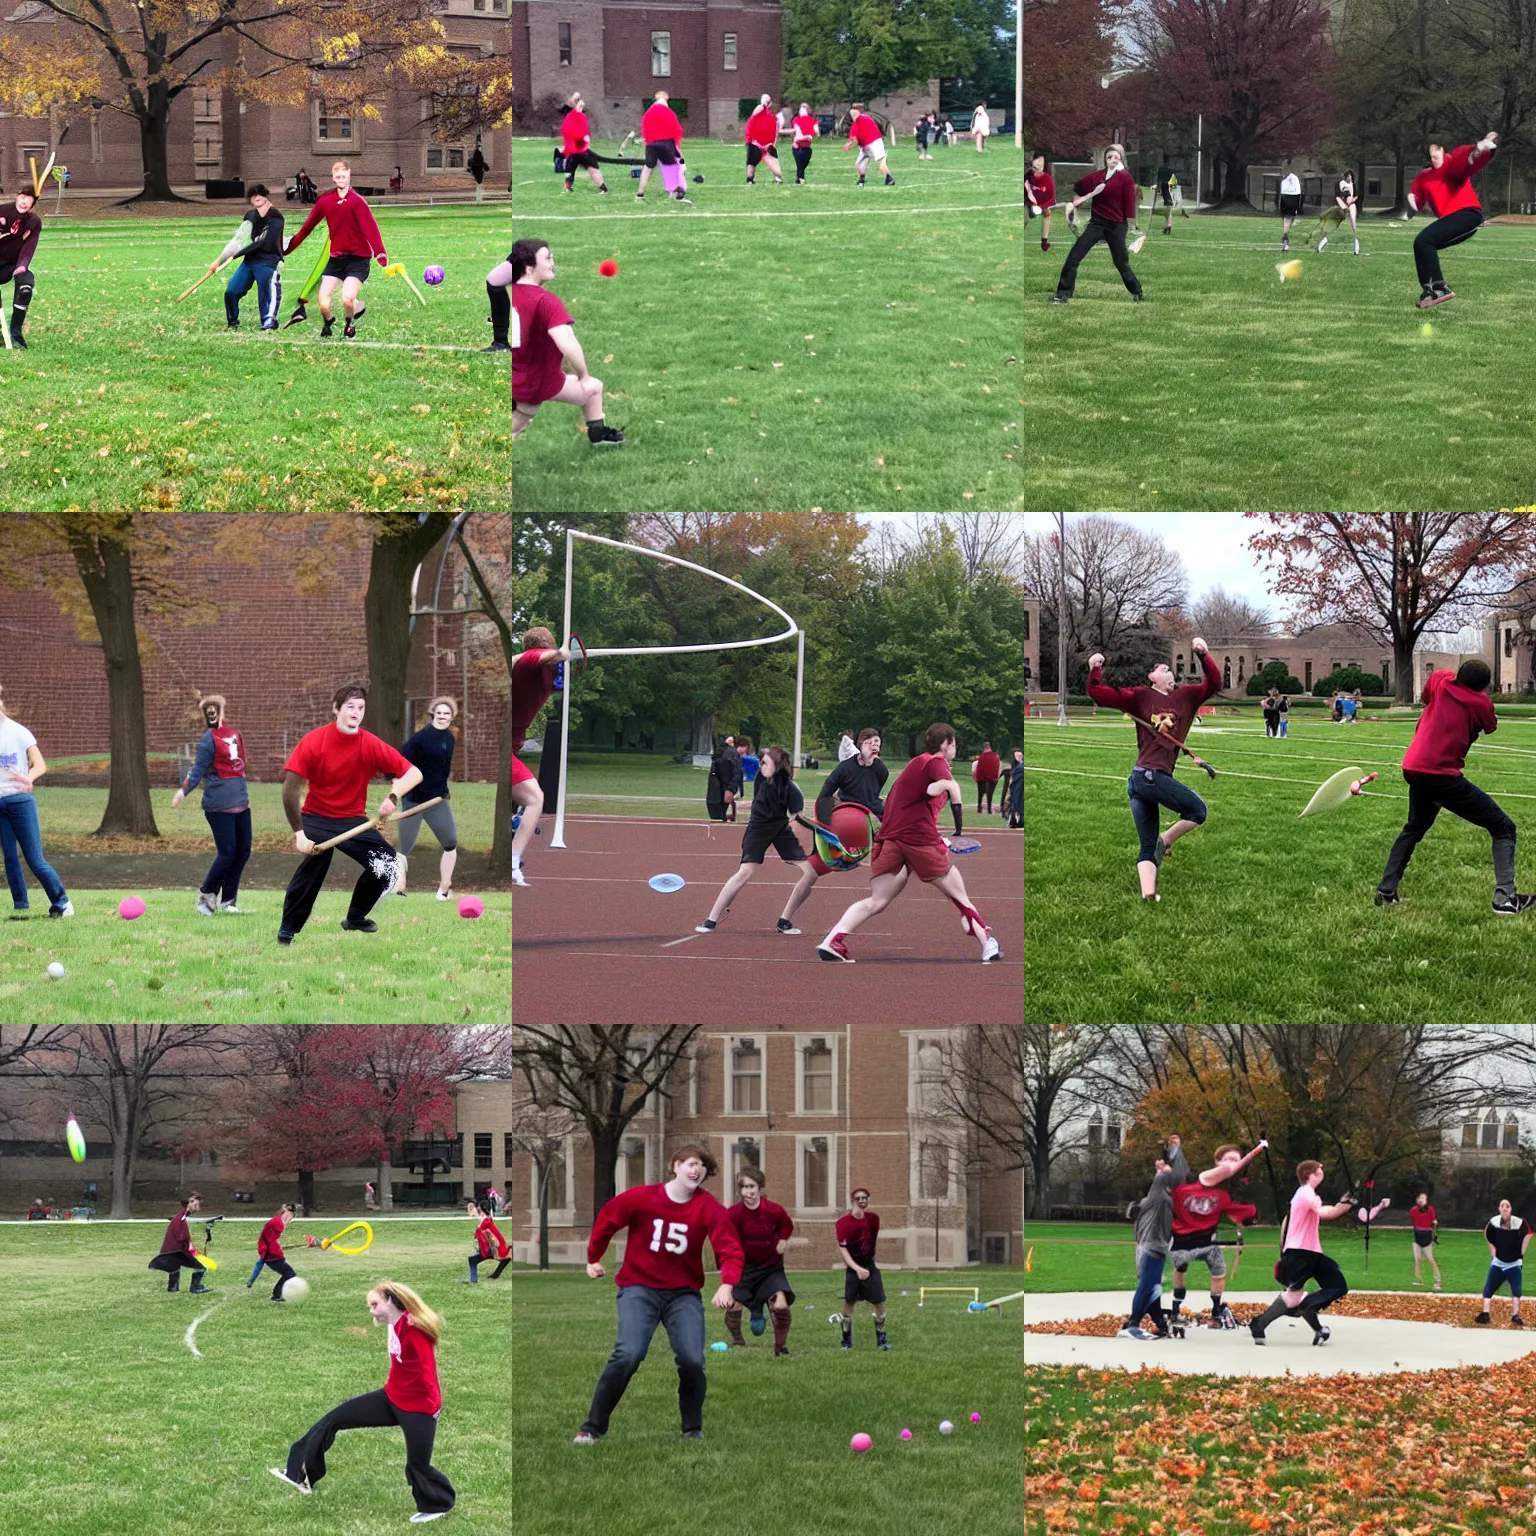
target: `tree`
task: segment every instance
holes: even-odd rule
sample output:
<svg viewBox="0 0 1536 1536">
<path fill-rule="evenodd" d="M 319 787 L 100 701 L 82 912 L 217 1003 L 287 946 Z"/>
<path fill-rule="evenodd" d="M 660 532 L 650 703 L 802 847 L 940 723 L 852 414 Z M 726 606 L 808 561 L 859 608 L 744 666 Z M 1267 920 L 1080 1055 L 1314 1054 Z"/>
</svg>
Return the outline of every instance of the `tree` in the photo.
<svg viewBox="0 0 1536 1536">
<path fill-rule="evenodd" d="M 1273 625 L 1267 608 L 1254 605 L 1236 594 L 1230 594 L 1218 584 L 1193 605 L 1190 618 L 1191 630 L 1215 643 L 1270 635 Z"/>
<path fill-rule="evenodd" d="M 1536 531 L 1524 513 L 1501 511 L 1472 514 L 1416 512 L 1388 513 L 1247 513 L 1248 518 L 1263 519 L 1264 531 L 1251 535 L 1247 544 L 1270 567 L 1274 592 L 1295 598 L 1297 621 L 1348 623 L 1391 639 L 1397 703 L 1413 703 L 1413 653 L 1425 630 L 1452 628 L 1476 618 L 1487 605 L 1511 601 L 1536 552 Z"/>
<path fill-rule="evenodd" d="M 1249 208 L 1246 177 L 1251 163 L 1281 160 L 1306 147 L 1328 125 L 1334 64 L 1325 0 L 1141 0 L 1132 13 L 1126 32 L 1129 49 L 1140 68 L 1148 99 L 1170 117 L 1192 119 L 1202 113 L 1212 154 L 1223 173 L 1219 205 Z"/>
<path fill-rule="evenodd" d="M 1257 696 L 1266 693 L 1272 687 L 1287 695 L 1303 694 L 1305 690 L 1304 683 L 1289 672 L 1288 664 L 1279 660 L 1269 662 L 1250 676 L 1246 689 L 1247 696 Z"/>
<path fill-rule="evenodd" d="M 1105 651 L 1105 682 L 1121 686 L 1144 686 L 1147 681 L 1147 674 L 1160 663 L 1173 664 L 1169 636 L 1162 628 L 1148 625 L 1121 629 Z M 1068 691 L 1080 694 L 1085 692 L 1089 668 L 1087 655 L 1079 653 L 1068 664 Z"/>
<path fill-rule="evenodd" d="M 1114 30 L 1119 4 L 1108 0 L 1024 0 L 1024 118 L 1026 151 L 1030 146 L 1055 158 L 1090 157 L 1095 147 L 1107 141 L 1115 128 L 1114 105 L 1099 84 L 1113 66 Z"/>
<path fill-rule="evenodd" d="M 0 107 L 27 117 L 105 109 L 132 119 L 139 129 L 144 185 L 137 199 L 173 200 L 167 155 L 169 116 L 176 99 L 189 88 L 230 93 L 263 106 L 304 104 L 318 95 L 330 112 L 379 120 L 378 100 L 393 90 L 424 96 L 440 138 L 511 120 L 511 60 L 505 52 L 466 58 L 448 49 L 437 0 L 218 0 L 206 5 L 187 0 L 137 0 L 137 4 L 77 4 L 75 0 L 34 0 L 55 24 L 0 43 Z"/>
<path fill-rule="evenodd" d="M 1023 1026 L 1022 1049 L 1026 1215 L 1045 1220 L 1049 1213 L 1052 1172 L 1059 1162 L 1079 1149 L 1074 1137 L 1074 1125 L 1094 1104 L 1125 1102 L 1123 1091 L 1108 1099 L 1098 1096 L 1106 1085 L 1093 1075 L 1116 1031 L 1110 1026 L 1084 1026 L 1029 1024 Z"/>
<path fill-rule="evenodd" d="M 983 1024 L 966 1027 L 941 1041 L 944 1072 L 938 1084 L 940 1112 L 967 1125 L 981 1141 L 1001 1155 L 1003 1168 L 1023 1170 L 1028 1164 L 1024 1093 L 1026 1077 L 1026 1032 L 1029 1027 L 1022 1024 L 993 1025 Z"/>
<path fill-rule="evenodd" d="M 534 1167 L 538 1216 L 538 1268 L 546 1271 L 549 1266 L 549 1185 L 556 1158 L 563 1154 L 567 1139 L 578 1129 L 577 1117 L 566 1107 L 556 1104 L 541 1104 L 537 1096 L 544 1085 L 535 1075 L 527 1078 L 530 1097 L 526 1102 L 514 1106 L 512 1140 L 514 1148 L 526 1152 L 532 1160 Z M 575 1172 L 567 1168 L 567 1178 Z"/>
</svg>

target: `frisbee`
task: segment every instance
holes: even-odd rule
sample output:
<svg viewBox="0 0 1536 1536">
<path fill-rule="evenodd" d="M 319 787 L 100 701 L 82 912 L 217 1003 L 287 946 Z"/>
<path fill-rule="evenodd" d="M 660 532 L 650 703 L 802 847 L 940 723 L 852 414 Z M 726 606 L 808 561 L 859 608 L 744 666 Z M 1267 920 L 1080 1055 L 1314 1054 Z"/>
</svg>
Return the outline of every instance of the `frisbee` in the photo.
<svg viewBox="0 0 1536 1536">
<path fill-rule="evenodd" d="M 686 883 L 682 877 L 671 873 L 664 873 L 651 878 L 648 883 L 653 890 L 662 893 L 673 893 L 683 888 Z"/>
</svg>

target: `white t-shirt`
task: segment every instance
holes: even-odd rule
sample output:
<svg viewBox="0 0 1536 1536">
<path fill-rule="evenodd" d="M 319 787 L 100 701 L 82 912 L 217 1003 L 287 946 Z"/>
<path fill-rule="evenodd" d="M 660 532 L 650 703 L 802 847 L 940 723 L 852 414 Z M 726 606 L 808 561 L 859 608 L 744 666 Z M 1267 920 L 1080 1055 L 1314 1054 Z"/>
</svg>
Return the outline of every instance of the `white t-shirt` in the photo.
<svg viewBox="0 0 1536 1536">
<path fill-rule="evenodd" d="M 1300 195 L 1302 188 L 1299 176 L 1294 173 L 1289 173 L 1282 180 L 1279 188 L 1280 194 L 1292 196 Z"/>
<path fill-rule="evenodd" d="M 978 108 L 973 112 L 972 127 L 972 132 L 979 132 L 985 136 L 990 136 L 990 121 L 988 113 L 983 108 Z"/>
<path fill-rule="evenodd" d="M 36 739 L 29 730 L 8 716 L 0 717 L 0 796 L 32 792 L 32 787 L 26 775 L 29 748 L 36 745 Z"/>
</svg>

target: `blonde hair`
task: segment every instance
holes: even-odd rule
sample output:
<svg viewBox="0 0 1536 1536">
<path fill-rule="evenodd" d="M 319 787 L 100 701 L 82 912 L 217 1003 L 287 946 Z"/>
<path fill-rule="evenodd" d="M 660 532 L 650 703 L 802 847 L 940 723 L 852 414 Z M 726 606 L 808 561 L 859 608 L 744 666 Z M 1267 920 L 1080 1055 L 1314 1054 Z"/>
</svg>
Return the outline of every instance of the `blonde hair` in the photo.
<svg viewBox="0 0 1536 1536">
<path fill-rule="evenodd" d="M 434 714 L 439 705 L 447 705 L 450 709 L 452 717 L 456 718 L 458 711 L 458 706 L 453 698 L 444 695 L 434 698 L 427 707 L 427 714 L 429 718 Z"/>
<path fill-rule="evenodd" d="M 332 162 L 331 169 L 334 170 L 337 166 L 341 166 L 350 170 L 351 168 L 349 159 L 339 158 Z"/>
<path fill-rule="evenodd" d="M 377 1295 L 392 1302 L 410 1317 L 412 1323 L 435 1345 L 440 1339 L 443 1328 L 443 1321 L 412 1288 L 400 1282 L 386 1278 L 380 1280 L 369 1293 L 370 1297 Z"/>
</svg>

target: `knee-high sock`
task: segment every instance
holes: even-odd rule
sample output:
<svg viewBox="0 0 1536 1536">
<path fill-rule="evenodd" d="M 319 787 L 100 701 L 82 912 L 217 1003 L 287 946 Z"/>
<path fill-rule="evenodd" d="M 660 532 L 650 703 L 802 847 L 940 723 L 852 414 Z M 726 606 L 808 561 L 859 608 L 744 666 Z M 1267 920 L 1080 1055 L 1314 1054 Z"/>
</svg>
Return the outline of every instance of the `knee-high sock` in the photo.
<svg viewBox="0 0 1536 1536">
<path fill-rule="evenodd" d="M 511 312 L 510 288 L 492 285 L 488 281 L 487 286 L 494 340 L 498 343 L 507 343 L 509 336 Z"/>
</svg>

